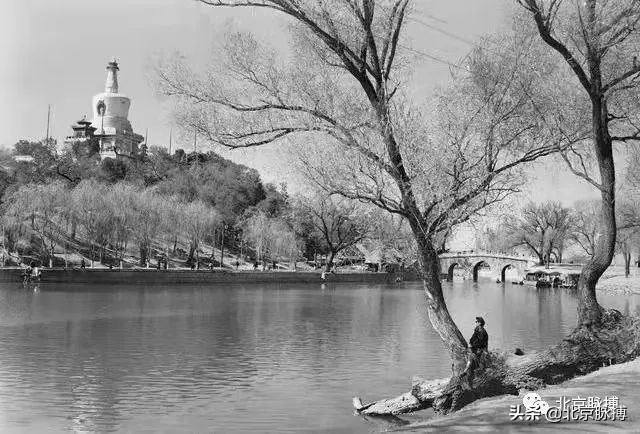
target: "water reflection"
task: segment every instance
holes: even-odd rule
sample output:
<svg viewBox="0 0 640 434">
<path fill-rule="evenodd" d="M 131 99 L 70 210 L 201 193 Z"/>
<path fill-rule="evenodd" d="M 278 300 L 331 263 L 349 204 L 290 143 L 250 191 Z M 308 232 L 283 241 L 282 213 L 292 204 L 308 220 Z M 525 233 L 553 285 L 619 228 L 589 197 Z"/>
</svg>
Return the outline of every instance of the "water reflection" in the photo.
<svg viewBox="0 0 640 434">
<path fill-rule="evenodd" d="M 428 323 L 424 296 L 419 284 L 366 286 L 329 284 L 321 285 L 238 285 L 225 288 L 187 287 L 108 287 L 94 288 L 43 285 L 38 293 L 11 286 L 0 287 L 0 426 L 3 432 L 111 431 L 234 432 L 368 431 L 373 428 L 351 414 L 350 397 L 357 394 L 369 398 L 405 392 L 414 373 L 427 377 L 447 377 L 450 363 L 437 336 Z M 445 288 L 452 315 L 467 336 L 471 334 L 475 316 L 482 315 L 487 320 L 491 348 L 536 350 L 558 341 L 575 323 L 576 296 L 561 290 L 537 291 L 533 288 L 489 282 L 454 282 Z M 639 301 L 633 297 L 602 297 L 604 304 L 629 312 L 638 312 Z"/>
</svg>

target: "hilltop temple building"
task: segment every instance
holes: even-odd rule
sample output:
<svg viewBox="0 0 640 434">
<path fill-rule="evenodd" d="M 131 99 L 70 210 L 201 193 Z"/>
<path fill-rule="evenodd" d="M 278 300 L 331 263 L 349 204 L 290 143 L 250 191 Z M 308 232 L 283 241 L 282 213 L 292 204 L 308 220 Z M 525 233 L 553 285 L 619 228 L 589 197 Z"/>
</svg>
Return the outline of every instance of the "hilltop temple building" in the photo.
<svg viewBox="0 0 640 434">
<path fill-rule="evenodd" d="M 115 59 L 107 64 L 107 76 L 104 91 L 93 96 L 92 101 L 93 118 L 91 122 L 83 120 L 72 126 L 75 134 L 66 138 L 65 143 L 71 145 L 87 154 L 93 154 L 92 147 L 96 147 L 101 159 L 110 158 L 132 157 L 138 154 L 140 144 L 145 138 L 141 135 L 134 133 L 131 124 L 128 119 L 128 114 L 130 106 L 130 98 L 119 92 L 118 77 L 119 66 Z"/>
</svg>

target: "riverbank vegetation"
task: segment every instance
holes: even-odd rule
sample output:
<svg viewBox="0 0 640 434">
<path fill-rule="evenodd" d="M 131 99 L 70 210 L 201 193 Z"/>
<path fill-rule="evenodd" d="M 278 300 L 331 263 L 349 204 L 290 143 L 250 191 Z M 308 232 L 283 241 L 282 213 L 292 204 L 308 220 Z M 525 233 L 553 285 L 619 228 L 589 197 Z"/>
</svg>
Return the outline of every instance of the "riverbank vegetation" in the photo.
<svg viewBox="0 0 640 434">
<path fill-rule="evenodd" d="M 224 251 L 235 256 L 226 262 L 227 268 L 237 262 L 249 267 L 256 263 L 263 267 L 281 262 L 294 269 L 297 261 L 307 261 L 313 265 L 315 259 L 324 256 L 327 260 L 316 262 L 331 270 L 338 254 L 361 243 L 382 243 L 382 238 L 372 239 L 367 214 L 358 206 L 321 195 L 313 198 L 289 195 L 284 184 L 279 187 L 261 182 L 257 171 L 231 162 L 212 152 L 187 154 L 179 149 L 171 156 L 162 147 L 152 147 L 134 158 L 99 161 L 98 157 L 82 148 L 56 149 L 53 143 L 19 141 L 10 151 L 1 156 L 2 221 L 5 253 L 13 252 L 14 256 L 4 256 L 10 262 L 38 260 L 46 265 L 74 266 L 65 257 L 84 257 L 93 266 L 151 266 L 222 267 Z M 407 246 L 399 256 L 411 263 L 411 249 Z M 398 247 L 389 241 L 388 248 Z"/>
</svg>

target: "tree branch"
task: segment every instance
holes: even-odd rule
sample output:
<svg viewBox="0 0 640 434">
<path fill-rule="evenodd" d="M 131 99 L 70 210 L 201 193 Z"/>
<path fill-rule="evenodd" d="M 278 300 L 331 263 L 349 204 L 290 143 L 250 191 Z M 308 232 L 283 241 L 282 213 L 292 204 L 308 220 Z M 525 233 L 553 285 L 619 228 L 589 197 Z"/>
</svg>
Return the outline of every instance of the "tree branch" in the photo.
<svg viewBox="0 0 640 434">
<path fill-rule="evenodd" d="M 592 97 L 592 86 L 590 80 L 582 67 L 565 45 L 552 36 L 552 27 L 553 17 L 561 3 L 555 0 L 549 1 L 549 12 L 545 16 L 543 4 L 541 0 L 517 0 L 520 4 L 532 13 L 535 22 L 539 33 L 542 39 L 551 47 L 560 54 L 561 54 L 567 63 L 571 68 L 588 94 Z"/>
</svg>

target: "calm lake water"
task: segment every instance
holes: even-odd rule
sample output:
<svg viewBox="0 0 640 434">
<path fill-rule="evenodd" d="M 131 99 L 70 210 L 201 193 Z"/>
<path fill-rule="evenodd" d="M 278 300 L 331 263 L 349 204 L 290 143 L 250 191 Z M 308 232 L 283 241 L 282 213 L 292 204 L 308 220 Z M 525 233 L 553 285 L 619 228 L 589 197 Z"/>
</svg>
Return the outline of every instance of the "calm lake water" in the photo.
<svg viewBox="0 0 640 434">
<path fill-rule="evenodd" d="M 390 285 L 233 285 L 216 288 L 197 286 L 163 287 L 73 287 L 43 283 L 38 293 L 10 283 L 0 287 L 0 432 L 101 432 L 372 432 L 382 427 L 352 414 L 351 398 L 358 394 L 366 400 L 390 396 L 407 391 L 413 374 L 435 378 L 449 376 L 450 363 L 437 336 L 429 324 L 422 290 L 419 282 Z M 466 281 L 445 284 L 446 297 L 455 320 L 466 335 L 471 335 L 476 314 L 486 318 L 490 348 L 536 350 L 557 342 L 576 324 L 576 297 L 565 290 L 537 290 L 528 287 L 496 284 L 488 280 L 475 283 Z M 630 296 L 600 297 L 602 305 L 637 314 L 640 299 Z"/>
</svg>

